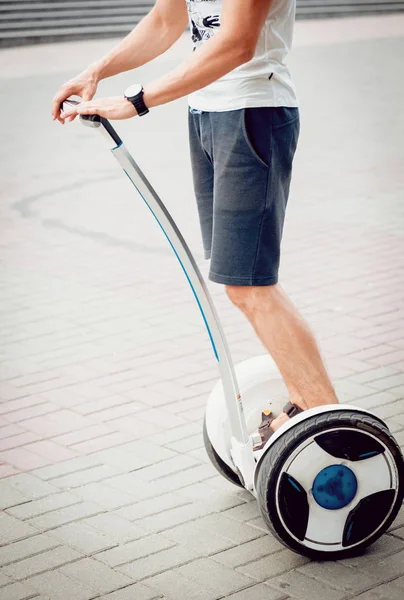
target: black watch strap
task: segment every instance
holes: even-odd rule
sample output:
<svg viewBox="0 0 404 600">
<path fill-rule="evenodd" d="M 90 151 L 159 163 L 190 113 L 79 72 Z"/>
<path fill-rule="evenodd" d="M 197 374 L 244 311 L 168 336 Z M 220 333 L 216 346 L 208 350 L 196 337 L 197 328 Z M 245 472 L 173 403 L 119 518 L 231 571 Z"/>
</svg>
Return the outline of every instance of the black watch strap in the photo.
<svg viewBox="0 0 404 600">
<path fill-rule="evenodd" d="M 138 115 L 138 116 L 142 116 L 148 113 L 150 111 L 149 110 L 146 105 L 143 98 L 144 93 L 142 88 L 142 90 L 135 96 L 125 96 L 133 105 Z"/>
</svg>

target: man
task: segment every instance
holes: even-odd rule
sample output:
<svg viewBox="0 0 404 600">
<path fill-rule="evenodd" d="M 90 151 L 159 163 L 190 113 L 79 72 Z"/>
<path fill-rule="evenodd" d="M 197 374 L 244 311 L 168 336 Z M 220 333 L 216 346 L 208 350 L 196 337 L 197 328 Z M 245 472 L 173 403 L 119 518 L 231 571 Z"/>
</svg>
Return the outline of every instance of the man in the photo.
<svg viewBox="0 0 404 600">
<path fill-rule="evenodd" d="M 145 114 L 155 106 L 189 95 L 189 134 L 194 183 L 206 257 L 211 259 L 209 279 L 225 285 L 230 300 L 242 310 L 279 367 L 290 394 L 290 408 L 270 423 L 271 430 L 275 430 L 291 416 L 309 407 L 338 402 L 315 341 L 308 327 L 278 283 L 280 245 L 291 176 L 292 163 L 299 132 L 299 116 L 294 87 L 284 61 L 292 42 L 295 7 L 295 0 L 157 0 L 155 6 L 130 34 L 102 59 L 62 86 L 53 100 L 52 117 L 62 122 L 73 120 L 78 114 L 98 114 L 109 119 L 123 119 Z M 146 86 L 132 86 L 118 97 L 92 100 L 100 80 L 145 64 L 164 52 L 181 36 L 189 21 L 195 52 L 178 67 Z M 84 100 L 76 107 L 60 114 L 60 103 L 74 93 Z"/>
</svg>

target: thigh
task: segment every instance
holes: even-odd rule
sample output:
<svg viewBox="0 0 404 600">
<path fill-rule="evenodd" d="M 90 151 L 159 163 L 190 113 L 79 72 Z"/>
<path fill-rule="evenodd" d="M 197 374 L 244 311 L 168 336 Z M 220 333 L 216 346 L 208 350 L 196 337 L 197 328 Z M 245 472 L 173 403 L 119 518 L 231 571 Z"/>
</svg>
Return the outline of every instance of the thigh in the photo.
<svg viewBox="0 0 404 600">
<path fill-rule="evenodd" d="M 204 249 L 205 258 L 210 258 L 211 249 L 213 218 L 213 190 L 214 172 L 209 150 L 203 142 L 203 120 L 206 120 L 206 114 L 194 113 L 189 111 L 189 138 L 191 162 L 195 195 L 196 199 L 199 218 Z"/>
<path fill-rule="evenodd" d="M 282 139 L 287 139 L 287 127 L 279 127 L 279 114 L 274 114 L 277 109 L 269 108 L 255 108 L 223 113 L 212 113 L 214 173 L 213 237 L 210 278 L 220 283 L 239 285 L 269 285 L 277 283 L 280 253 L 280 244 L 290 180 L 290 167 L 288 175 L 284 155 L 287 142 L 282 146 Z"/>
</svg>

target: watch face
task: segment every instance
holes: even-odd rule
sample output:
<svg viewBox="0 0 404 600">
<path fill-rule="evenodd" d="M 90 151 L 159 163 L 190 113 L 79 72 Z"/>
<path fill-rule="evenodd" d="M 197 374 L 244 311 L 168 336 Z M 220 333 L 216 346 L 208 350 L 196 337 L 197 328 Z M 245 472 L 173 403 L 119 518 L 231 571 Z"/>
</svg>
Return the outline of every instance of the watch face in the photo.
<svg viewBox="0 0 404 600">
<path fill-rule="evenodd" d="M 132 85 L 128 87 L 125 91 L 124 95 L 127 97 L 133 97 L 137 95 L 141 92 L 143 88 L 141 84 L 132 84 Z"/>
</svg>

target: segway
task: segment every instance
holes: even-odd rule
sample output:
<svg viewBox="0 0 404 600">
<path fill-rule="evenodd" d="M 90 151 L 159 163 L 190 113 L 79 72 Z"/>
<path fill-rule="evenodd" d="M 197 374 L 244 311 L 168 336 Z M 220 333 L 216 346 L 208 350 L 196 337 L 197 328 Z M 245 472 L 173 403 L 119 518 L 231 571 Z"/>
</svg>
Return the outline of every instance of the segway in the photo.
<svg viewBox="0 0 404 600">
<path fill-rule="evenodd" d="M 404 463 L 400 448 L 384 422 L 368 411 L 352 406 L 335 404 L 309 409 L 296 414 L 267 439 L 259 433 L 269 415 L 278 416 L 287 401 L 286 388 L 276 366 L 269 356 L 254 357 L 234 366 L 214 305 L 198 267 L 184 239 L 163 203 L 125 147 L 118 134 L 107 120 L 98 116 L 83 116 L 79 119 L 85 125 L 99 130 L 105 137 L 113 154 L 147 205 L 165 235 L 185 274 L 201 313 L 217 360 L 221 377 L 208 399 L 203 427 L 205 447 L 211 462 L 221 475 L 236 485 L 245 488 L 256 497 L 264 520 L 271 531 L 284 545 L 294 551 L 315 559 L 341 559 L 361 552 L 381 536 L 395 519 L 403 501 L 404 489 L 403 483 Z M 67 107 L 76 104 L 74 100 L 67 100 Z"/>
</svg>

